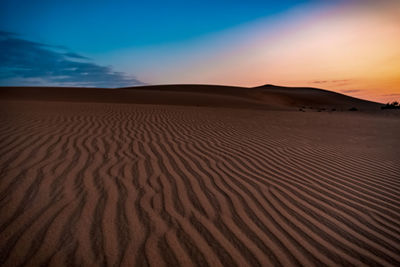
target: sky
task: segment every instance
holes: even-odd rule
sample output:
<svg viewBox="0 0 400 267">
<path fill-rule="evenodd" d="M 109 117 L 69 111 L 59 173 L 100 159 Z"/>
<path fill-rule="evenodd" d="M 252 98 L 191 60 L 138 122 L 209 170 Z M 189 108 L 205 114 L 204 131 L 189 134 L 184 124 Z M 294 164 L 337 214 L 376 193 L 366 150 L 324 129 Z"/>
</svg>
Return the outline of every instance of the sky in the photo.
<svg viewBox="0 0 400 267">
<path fill-rule="evenodd" d="M 210 84 L 233 85 L 249 87 L 270 84 L 289 86 L 302 86 L 322 88 L 369 100 L 384 102 L 400 99 L 400 0 L 290 0 L 270 1 L 216 0 L 190 1 L 174 0 L 170 1 L 88 0 L 0 0 L 0 86 L 34 85 L 57 86 L 119 87 L 149 84 Z"/>
</svg>

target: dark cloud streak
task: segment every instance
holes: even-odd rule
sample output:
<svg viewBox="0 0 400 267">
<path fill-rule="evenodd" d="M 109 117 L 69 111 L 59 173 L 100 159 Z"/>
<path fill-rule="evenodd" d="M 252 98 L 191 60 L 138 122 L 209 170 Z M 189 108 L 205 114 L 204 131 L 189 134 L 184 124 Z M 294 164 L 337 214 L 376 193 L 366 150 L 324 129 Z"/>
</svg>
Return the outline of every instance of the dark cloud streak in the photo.
<svg viewBox="0 0 400 267">
<path fill-rule="evenodd" d="M 391 94 L 384 94 L 381 96 L 400 96 L 400 93 L 393 93 Z"/>
<path fill-rule="evenodd" d="M 332 83 L 346 83 L 350 81 L 349 79 L 344 79 L 342 80 L 319 80 L 311 81 L 311 83 L 319 84 Z"/>
<path fill-rule="evenodd" d="M 345 93 L 356 93 L 361 91 L 362 90 L 354 89 L 351 89 L 347 90 L 343 90 L 340 92 Z"/>
<path fill-rule="evenodd" d="M 89 60 L 89 58 L 72 52 L 66 52 L 68 53 L 64 53 L 64 55 L 70 58 L 81 59 Z"/>
<path fill-rule="evenodd" d="M 5 86 L 76 86 L 99 87 L 124 87 L 144 84 L 134 77 L 130 77 L 123 73 L 114 71 L 111 67 L 99 65 L 88 61 L 90 59 L 78 54 L 66 51 L 58 51 L 66 49 L 59 46 L 54 46 L 30 41 L 19 38 L 16 34 L 10 32 L 0 31 L 0 85 Z"/>
</svg>

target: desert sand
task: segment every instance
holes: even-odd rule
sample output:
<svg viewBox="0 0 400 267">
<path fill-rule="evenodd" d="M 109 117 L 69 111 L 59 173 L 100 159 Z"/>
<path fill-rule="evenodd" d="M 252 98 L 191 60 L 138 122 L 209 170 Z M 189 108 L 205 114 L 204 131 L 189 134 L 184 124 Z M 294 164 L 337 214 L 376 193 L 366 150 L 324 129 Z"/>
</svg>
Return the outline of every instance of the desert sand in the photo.
<svg viewBox="0 0 400 267">
<path fill-rule="evenodd" d="M 189 85 L 178 85 L 117 89 L 49 88 L 0 88 L 0 266 L 7 266 L 334 266 L 400 266 L 400 117 L 397 111 L 381 111 L 379 104 L 317 89 L 267 86 L 253 88 Z M 347 111 L 354 106 L 358 111 Z"/>
</svg>

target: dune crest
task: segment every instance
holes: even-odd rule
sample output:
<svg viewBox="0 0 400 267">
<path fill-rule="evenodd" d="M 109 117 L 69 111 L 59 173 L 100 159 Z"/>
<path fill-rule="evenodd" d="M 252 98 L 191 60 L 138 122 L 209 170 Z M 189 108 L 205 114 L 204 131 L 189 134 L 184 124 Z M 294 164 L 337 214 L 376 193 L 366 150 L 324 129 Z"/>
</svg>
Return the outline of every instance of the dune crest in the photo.
<svg viewBox="0 0 400 267">
<path fill-rule="evenodd" d="M 117 103 L 172 105 L 198 106 L 222 107 L 282 110 L 294 109 L 304 106 L 316 108 L 334 108 L 343 110 L 347 110 L 352 107 L 356 106 L 360 109 L 367 110 L 379 110 L 381 105 L 377 103 L 359 99 L 333 92 L 325 90 L 313 88 L 297 88 L 268 85 L 252 88 L 212 85 L 154 85 L 152 86 L 140 86 L 127 88 L 107 89 L 96 88 L 40 87 L 0 87 L 0 95 L 1 99 L 18 100 L 55 101 Z"/>
</svg>

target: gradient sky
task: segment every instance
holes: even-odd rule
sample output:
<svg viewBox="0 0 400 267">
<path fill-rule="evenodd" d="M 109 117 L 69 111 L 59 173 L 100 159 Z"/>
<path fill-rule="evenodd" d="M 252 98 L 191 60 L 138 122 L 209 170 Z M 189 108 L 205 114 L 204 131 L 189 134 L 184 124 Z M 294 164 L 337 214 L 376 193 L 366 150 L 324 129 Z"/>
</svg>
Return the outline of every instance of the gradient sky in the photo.
<svg viewBox="0 0 400 267">
<path fill-rule="evenodd" d="M 268 83 L 278 85 L 319 87 L 366 99 L 383 102 L 400 99 L 400 0 L 338 0 L 224 1 L 182 1 L 66 0 L 0 0 L 0 85 L 47 85 L 115 87 L 146 84 L 195 83 L 256 86 Z"/>
</svg>

